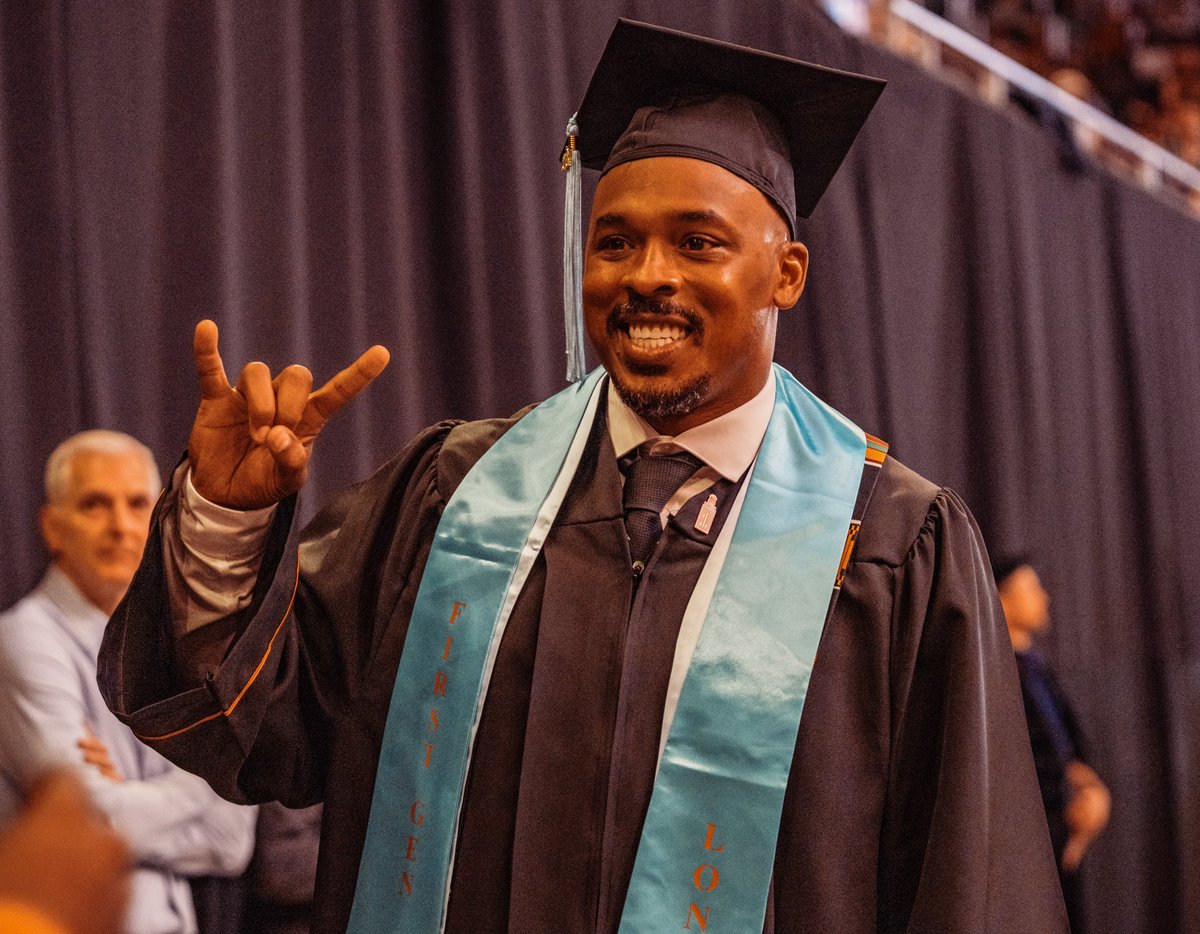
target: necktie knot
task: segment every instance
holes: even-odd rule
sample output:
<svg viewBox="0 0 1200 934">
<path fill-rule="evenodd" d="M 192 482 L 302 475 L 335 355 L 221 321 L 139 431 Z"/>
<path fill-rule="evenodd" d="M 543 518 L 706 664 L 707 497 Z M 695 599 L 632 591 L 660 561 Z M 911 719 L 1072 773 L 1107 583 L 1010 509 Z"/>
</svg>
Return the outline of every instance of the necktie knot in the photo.
<svg viewBox="0 0 1200 934">
<path fill-rule="evenodd" d="M 640 574 L 662 532 L 661 513 L 670 499 L 679 489 L 703 464 L 685 451 L 676 454 L 662 455 L 647 454 L 636 458 L 626 467 L 623 497 L 626 530 L 630 541 L 630 550 L 635 572 Z"/>
</svg>

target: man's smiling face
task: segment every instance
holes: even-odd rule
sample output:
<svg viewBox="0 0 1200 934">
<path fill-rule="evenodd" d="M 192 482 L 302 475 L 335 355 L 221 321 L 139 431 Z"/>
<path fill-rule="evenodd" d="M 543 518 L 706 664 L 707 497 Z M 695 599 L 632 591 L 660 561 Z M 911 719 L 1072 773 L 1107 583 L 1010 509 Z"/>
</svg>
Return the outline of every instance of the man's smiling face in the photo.
<svg viewBox="0 0 1200 934">
<path fill-rule="evenodd" d="M 673 435 L 717 417 L 753 398 L 766 382 L 773 354 L 778 309 L 793 306 L 803 289 L 808 253 L 802 244 L 789 241 L 786 224 L 764 196 L 747 182 L 715 164 L 683 157 L 655 157 L 625 163 L 610 170 L 597 185 L 587 243 L 582 289 L 587 333 L 623 400 L 659 431 Z"/>
</svg>

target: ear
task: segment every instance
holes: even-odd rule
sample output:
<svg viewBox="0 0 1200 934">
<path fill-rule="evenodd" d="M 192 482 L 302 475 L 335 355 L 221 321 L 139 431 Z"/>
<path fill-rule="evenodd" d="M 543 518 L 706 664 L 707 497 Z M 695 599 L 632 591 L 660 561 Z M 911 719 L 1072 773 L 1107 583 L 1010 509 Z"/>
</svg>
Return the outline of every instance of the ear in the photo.
<svg viewBox="0 0 1200 934">
<path fill-rule="evenodd" d="M 52 505 L 44 504 L 39 511 L 39 523 L 43 538 L 51 555 L 57 557 L 61 552 L 61 536 L 58 524 L 58 513 Z"/>
<path fill-rule="evenodd" d="M 806 246 L 798 241 L 787 241 L 781 248 L 778 260 L 779 266 L 779 273 L 774 296 L 774 304 L 781 310 L 789 309 L 796 304 L 802 294 L 806 280 L 809 261 L 809 254 Z"/>
</svg>

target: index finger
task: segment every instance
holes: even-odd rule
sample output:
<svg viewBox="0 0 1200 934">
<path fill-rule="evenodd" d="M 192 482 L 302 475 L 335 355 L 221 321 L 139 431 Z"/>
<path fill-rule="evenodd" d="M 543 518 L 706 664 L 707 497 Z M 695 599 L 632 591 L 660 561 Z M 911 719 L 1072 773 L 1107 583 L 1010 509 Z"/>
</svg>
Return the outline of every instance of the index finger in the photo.
<svg viewBox="0 0 1200 934">
<path fill-rule="evenodd" d="M 375 379 L 386 367 L 390 360 L 390 353 L 380 345 L 375 345 L 363 353 L 355 362 L 338 373 L 309 397 L 309 406 L 319 417 L 314 425 L 307 411 L 302 423 L 298 428 L 298 433 L 317 432 L 329 418 Z"/>
<path fill-rule="evenodd" d="M 227 395 L 231 388 L 218 349 L 218 327 L 212 320 L 204 319 L 195 327 L 193 346 L 196 370 L 199 378 L 202 398 L 208 399 L 217 398 Z"/>
</svg>

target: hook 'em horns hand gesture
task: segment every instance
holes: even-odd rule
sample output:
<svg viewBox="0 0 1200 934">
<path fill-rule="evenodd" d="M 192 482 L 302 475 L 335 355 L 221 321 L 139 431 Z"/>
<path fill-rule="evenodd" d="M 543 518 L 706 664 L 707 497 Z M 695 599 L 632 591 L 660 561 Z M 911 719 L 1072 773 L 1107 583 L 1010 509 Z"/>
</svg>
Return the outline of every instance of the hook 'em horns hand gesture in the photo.
<svg viewBox="0 0 1200 934">
<path fill-rule="evenodd" d="M 312 373 L 301 365 L 288 366 L 272 379 L 269 368 L 262 362 L 250 362 L 241 371 L 236 386 L 230 386 L 218 349 L 218 330 L 215 323 L 207 319 L 195 326 L 194 355 L 201 388 L 201 399 L 188 443 L 193 485 L 201 495 L 212 502 L 231 508 L 252 509 L 272 505 L 299 490 L 306 481 L 313 442 L 333 415 L 380 374 L 389 362 L 390 354 L 383 346 L 373 346 L 319 389 L 312 392 Z"/>
</svg>

